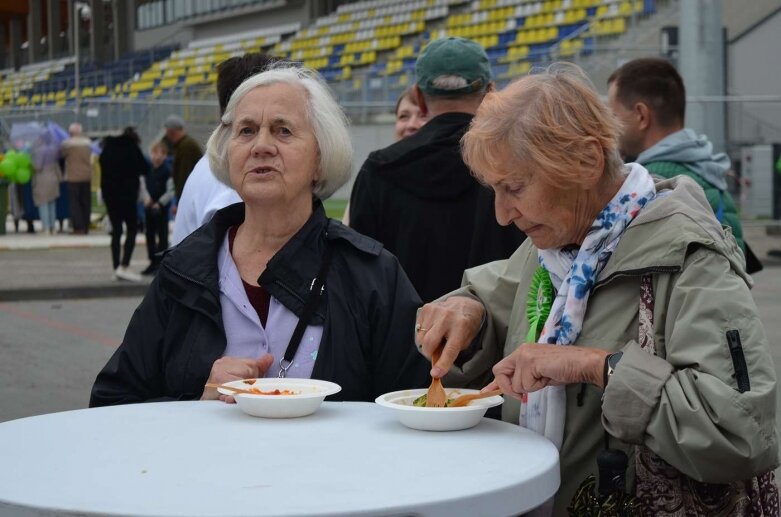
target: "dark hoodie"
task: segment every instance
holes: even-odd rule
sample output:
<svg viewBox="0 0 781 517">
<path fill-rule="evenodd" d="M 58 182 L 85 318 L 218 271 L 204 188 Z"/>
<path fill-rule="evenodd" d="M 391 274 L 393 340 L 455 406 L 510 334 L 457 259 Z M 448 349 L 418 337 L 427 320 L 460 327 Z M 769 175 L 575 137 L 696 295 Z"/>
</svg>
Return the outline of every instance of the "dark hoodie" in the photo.
<svg viewBox="0 0 781 517">
<path fill-rule="evenodd" d="M 424 302 L 428 302 L 458 288 L 465 269 L 495 260 L 509 258 L 526 236 L 514 226 L 500 227 L 495 218 L 493 192 L 477 183 L 460 156 L 460 139 L 468 129 L 473 116 L 465 113 L 446 113 L 433 118 L 416 133 L 384 149 L 371 153 L 363 165 L 354 185 L 350 202 L 350 225 L 356 230 L 379 241 L 397 257 Z"/>
<path fill-rule="evenodd" d="M 106 137 L 99 161 L 101 168 L 101 188 L 104 199 L 110 200 L 135 201 L 138 197 L 140 175 L 146 171 L 149 166 L 136 141 L 129 136 L 123 134 L 118 137 Z"/>
</svg>

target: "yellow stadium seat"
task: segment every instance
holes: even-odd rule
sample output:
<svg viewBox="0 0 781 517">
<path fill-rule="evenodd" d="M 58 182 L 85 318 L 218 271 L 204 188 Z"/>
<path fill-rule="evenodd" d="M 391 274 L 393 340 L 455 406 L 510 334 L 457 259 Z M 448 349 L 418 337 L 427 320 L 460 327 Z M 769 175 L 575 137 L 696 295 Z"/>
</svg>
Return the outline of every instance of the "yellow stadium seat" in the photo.
<svg viewBox="0 0 781 517">
<path fill-rule="evenodd" d="M 179 81 L 179 77 L 171 77 L 173 78 L 168 78 L 164 79 L 160 82 L 159 86 L 164 89 L 168 89 L 176 86 L 177 85 Z"/>
<path fill-rule="evenodd" d="M 186 77 L 184 85 L 187 86 L 191 86 L 195 85 L 200 84 L 204 81 L 205 74 L 199 74 L 195 75 L 190 75 Z"/>
<path fill-rule="evenodd" d="M 94 93 L 95 96 L 103 96 L 107 95 L 108 91 L 108 87 L 106 85 L 102 85 L 95 88 Z"/>
</svg>

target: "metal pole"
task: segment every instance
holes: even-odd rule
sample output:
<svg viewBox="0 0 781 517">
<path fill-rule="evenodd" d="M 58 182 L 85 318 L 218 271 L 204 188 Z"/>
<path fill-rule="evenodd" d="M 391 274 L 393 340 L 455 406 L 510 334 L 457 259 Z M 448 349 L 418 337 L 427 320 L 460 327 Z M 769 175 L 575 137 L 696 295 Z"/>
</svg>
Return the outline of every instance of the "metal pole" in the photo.
<svg viewBox="0 0 781 517">
<path fill-rule="evenodd" d="M 79 23 L 78 17 L 79 19 L 80 6 L 78 2 L 74 0 L 74 38 L 75 60 L 75 113 L 78 120 L 80 113 L 80 88 L 79 84 L 80 64 Z"/>
</svg>

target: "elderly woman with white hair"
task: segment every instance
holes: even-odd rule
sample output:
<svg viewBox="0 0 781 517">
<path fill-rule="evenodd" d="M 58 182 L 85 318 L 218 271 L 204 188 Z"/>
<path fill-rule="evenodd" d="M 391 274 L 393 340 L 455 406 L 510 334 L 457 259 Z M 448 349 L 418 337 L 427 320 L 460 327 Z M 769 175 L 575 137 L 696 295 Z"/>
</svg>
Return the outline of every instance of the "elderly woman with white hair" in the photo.
<svg viewBox="0 0 781 517">
<path fill-rule="evenodd" d="M 326 217 L 321 200 L 328 197 L 346 182 L 351 172 L 352 149 L 345 116 L 320 77 L 314 71 L 283 66 L 250 77 L 233 93 L 220 123 L 209 139 L 207 151 L 212 171 L 220 180 L 236 189 L 243 201 L 218 211 L 212 220 L 166 253 L 150 289 L 131 321 L 122 344 L 97 377 L 89 405 L 94 406 L 150 401 L 226 398 L 204 385 L 246 378 L 280 376 L 323 379 L 338 383 L 343 389 L 333 400 L 370 401 L 383 392 L 426 385 L 428 364 L 415 350 L 412 325 L 420 299 L 397 261 L 381 245 Z"/>
</svg>

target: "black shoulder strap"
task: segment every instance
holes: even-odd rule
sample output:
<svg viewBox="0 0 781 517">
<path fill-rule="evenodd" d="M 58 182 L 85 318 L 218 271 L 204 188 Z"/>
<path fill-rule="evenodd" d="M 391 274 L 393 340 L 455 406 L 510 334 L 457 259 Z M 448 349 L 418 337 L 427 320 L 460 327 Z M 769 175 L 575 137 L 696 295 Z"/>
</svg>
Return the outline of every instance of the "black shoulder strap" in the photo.
<svg viewBox="0 0 781 517">
<path fill-rule="evenodd" d="M 287 371 L 290 367 L 301 342 L 304 333 L 318 305 L 320 299 L 325 289 L 325 282 L 330 267 L 331 257 L 331 251 L 328 241 L 328 235 L 326 230 L 326 240 L 325 249 L 319 271 L 316 277 L 314 278 L 310 287 L 310 292 L 303 310 L 288 345 L 283 358 L 279 362 L 280 369 L 278 377 L 282 378 L 286 376 Z"/>
</svg>

